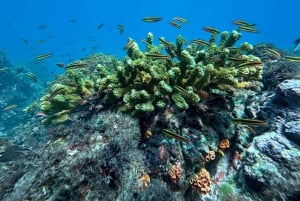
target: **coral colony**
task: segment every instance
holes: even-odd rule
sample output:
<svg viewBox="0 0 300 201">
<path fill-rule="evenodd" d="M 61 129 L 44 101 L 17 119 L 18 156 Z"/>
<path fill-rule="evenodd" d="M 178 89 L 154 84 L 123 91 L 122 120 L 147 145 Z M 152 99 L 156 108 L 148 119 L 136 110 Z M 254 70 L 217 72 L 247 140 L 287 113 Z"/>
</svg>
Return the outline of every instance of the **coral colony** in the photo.
<svg viewBox="0 0 300 201">
<path fill-rule="evenodd" d="M 163 37 L 159 37 L 160 45 L 153 45 L 153 33 L 148 33 L 146 43 L 146 51 L 142 52 L 139 48 L 138 44 L 131 38 L 128 39 L 128 44 L 123 48 L 127 50 L 127 55 L 124 59 L 123 63 L 118 62 L 116 66 L 104 66 L 100 64 L 93 66 L 87 62 L 80 61 L 66 67 L 67 71 L 64 76 L 58 79 L 49 92 L 41 98 L 41 110 L 49 116 L 43 123 L 61 123 L 68 120 L 68 114 L 89 96 L 95 93 L 100 93 L 103 97 L 103 103 L 110 105 L 111 108 L 137 116 L 141 115 L 145 113 L 153 112 L 175 106 L 180 110 L 186 110 L 201 103 L 201 95 L 206 92 L 226 91 L 238 88 L 245 88 L 252 85 L 262 85 L 258 81 L 262 80 L 262 64 L 259 58 L 247 53 L 252 50 L 252 46 L 248 43 L 244 43 L 237 47 L 234 47 L 235 43 L 241 38 L 241 34 L 236 31 L 229 33 L 225 31 L 219 34 L 212 33 L 209 43 L 199 39 L 193 40 L 193 43 L 189 45 L 184 49 L 184 40 L 182 36 L 178 36 L 176 44 L 166 41 Z M 220 35 L 220 41 L 216 44 L 217 35 Z M 163 48 L 167 52 L 163 55 Z"/>
</svg>

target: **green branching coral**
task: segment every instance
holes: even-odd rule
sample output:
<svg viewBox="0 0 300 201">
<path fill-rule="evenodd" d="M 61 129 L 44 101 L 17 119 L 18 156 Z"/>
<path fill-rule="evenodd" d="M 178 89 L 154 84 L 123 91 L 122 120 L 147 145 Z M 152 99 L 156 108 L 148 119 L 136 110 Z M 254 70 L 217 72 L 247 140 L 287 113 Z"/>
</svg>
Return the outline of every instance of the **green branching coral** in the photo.
<svg viewBox="0 0 300 201">
<path fill-rule="evenodd" d="M 79 70 L 67 72 L 64 81 L 53 86 L 49 93 L 42 97 L 41 102 L 41 110 L 47 114 L 53 115 L 62 111 L 70 111 L 75 108 L 84 97 L 89 96 L 95 92 L 102 93 L 102 101 L 121 111 L 137 115 L 166 108 L 167 106 L 174 105 L 181 110 L 185 110 L 201 101 L 198 92 L 204 90 L 209 92 L 215 89 L 224 90 L 228 86 L 239 89 L 247 83 L 247 85 L 261 80 L 262 74 L 262 64 L 259 58 L 249 54 L 252 49 L 252 45 L 244 43 L 235 48 L 236 42 L 241 38 L 241 34 L 235 30 L 230 33 L 224 32 L 212 34 L 208 42 L 198 39 L 185 48 L 184 37 L 178 36 L 175 44 L 169 42 L 163 37 L 159 37 L 160 44 L 154 45 L 154 37 L 151 32 L 147 34 L 146 45 L 146 51 L 142 52 L 134 39 L 129 38 L 126 46 L 123 48 L 127 50 L 127 55 L 122 62 L 116 62 L 116 66 L 113 68 L 101 65 L 96 66 L 93 73 L 88 70 Z M 164 47 L 166 54 L 163 54 Z M 55 88 L 62 88 L 58 90 Z"/>
<path fill-rule="evenodd" d="M 92 58 L 82 62 L 82 61 L 73 63 L 74 68 L 68 68 L 64 75 L 57 77 L 57 79 L 45 95 L 40 98 L 40 110 L 48 116 L 43 121 L 44 124 L 51 124 L 62 123 L 68 120 L 69 114 L 72 110 L 78 107 L 84 100 L 86 98 L 98 91 L 97 84 L 97 80 L 101 75 L 105 76 L 111 72 L 103 67 L 103 65 L 99 64 L 96 66 L 89 66 L 90 61 L 92 61 L 96 58 Z M 92 71 L 93 72 L 97 72 L 96 76 Z"/>
</svg>

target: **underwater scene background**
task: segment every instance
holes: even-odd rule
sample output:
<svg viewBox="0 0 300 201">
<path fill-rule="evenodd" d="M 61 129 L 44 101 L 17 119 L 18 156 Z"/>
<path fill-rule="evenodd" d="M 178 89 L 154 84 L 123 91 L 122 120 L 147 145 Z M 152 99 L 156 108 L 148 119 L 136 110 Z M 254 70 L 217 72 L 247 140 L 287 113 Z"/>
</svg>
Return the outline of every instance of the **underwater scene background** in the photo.
<svg viewBox="0 0 300 201">
<path fill-rule="evenodd" d="M 300 54 L 299 1 L 285 1 L 189 1 L 103 1 L 89 0 L 15 1 L 2 2 L 0 19 L 0 200 L 38 201 L 43 200 L 55 201 L 68 200 L 76 201 L 101 200 L 129 200 L 232 201 L 236 200 L 255 201 L 273 200 L 294 201 L 300 200 Z"/>
</svg>

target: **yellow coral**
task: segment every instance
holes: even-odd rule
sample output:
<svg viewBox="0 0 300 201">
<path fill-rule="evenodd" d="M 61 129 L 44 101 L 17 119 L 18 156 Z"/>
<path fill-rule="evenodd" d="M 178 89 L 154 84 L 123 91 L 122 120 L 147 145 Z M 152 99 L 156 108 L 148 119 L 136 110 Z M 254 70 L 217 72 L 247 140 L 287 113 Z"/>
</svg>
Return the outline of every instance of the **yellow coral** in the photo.
<svg viewBox="0 0 300 201">
<path fill-rule="evenodd" d="M 239 89 L 244 89 L 248 87 L 252 84 L 252 82 L 244 81 L 242 82 L 237 83 L 237 86 L 235 86 Z"/>
</svg>

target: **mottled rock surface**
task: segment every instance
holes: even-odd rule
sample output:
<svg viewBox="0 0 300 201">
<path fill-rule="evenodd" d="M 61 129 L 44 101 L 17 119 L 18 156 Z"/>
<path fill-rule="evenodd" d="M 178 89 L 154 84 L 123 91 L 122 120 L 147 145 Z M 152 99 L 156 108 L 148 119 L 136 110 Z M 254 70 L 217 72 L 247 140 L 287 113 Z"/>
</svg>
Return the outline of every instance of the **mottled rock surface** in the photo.
<svg viewBox="0 0 300 201">
<path fill-rule="evenodd" d="M 259 114 L 260 115 L 269 120 L 269 125 L 271 130 L 254 137 L 253 141 L 247 150 L 244 159 L 243 175 L 246 186 L 253 191 L 258 200 L 266 200 L 271 198 L 274 200 L 284 200 L 295 201 L 300 200 L 300 120 L 300 80 L 286 80 L 278 85 L 276 92 L 268 95 L 261 95 L 266 98 L 261 102 Z"/>
</svg>

